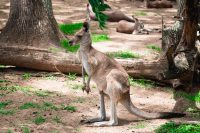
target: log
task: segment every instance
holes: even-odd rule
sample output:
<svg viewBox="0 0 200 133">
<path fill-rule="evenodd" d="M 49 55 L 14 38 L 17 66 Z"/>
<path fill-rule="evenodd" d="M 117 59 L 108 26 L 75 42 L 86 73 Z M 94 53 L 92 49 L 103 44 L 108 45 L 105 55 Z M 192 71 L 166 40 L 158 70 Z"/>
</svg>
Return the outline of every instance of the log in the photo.
<svg viewBox="0 0 200 133">
<path fill-rule="evenodd" d="M 64 51 L 53 52 L 45 49 L 34 48 L 29 46 L 30 47 L 17 47 L 11 46 L 13 47 L 0 47 L 0 64 L 5 65 L 9 65 L 40 70 L 55 72 L 59 72 L 66 73 L 73 72 L 79 74 L 81 74 L 81 64 L 80 62 L 74 53 L 67 53 Z M 154 80 L 159 80 L 157 75 L 158 75 L 159 70 L 161 72 L 165 70 L 167 65 L 164 65 L 168 62 L 160 61 L 147 61 L 140 59 L 116 59 L 125 69 L 130 76 L 137 78 L 146 78 Z"/>
<path fill-rule="evenodd" d="M 165 0 L 147 0 L 147 8 L 172 8 L 173 6 L 171 1 Z"/>
</svg>

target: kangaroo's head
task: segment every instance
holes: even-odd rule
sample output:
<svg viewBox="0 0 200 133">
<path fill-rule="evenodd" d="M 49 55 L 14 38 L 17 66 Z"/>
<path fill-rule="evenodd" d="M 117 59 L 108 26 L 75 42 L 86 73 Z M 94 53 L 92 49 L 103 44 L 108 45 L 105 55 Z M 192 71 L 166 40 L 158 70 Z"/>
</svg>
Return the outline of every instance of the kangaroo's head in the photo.
<svg viewBox="0 0 200 133">
<path fill-rule="evenodd" d="M 74 45 L 78 44 L 83 45 L 91 45 L 91 41 L 89 29 L 89 23 L 88 22 L 84 22 L 83 25 L 82 29 L 79 30 L 81 31 L 78 31 L 75 35 L 69 42 L 70 45 Z"/>
</svg>

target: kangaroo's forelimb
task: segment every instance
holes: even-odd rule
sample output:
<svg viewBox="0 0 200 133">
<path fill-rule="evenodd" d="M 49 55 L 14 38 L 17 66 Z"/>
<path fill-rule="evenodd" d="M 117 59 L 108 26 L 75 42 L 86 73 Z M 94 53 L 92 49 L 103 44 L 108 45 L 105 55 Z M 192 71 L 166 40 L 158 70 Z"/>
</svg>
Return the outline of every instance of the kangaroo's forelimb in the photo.
<svg viewBox="0 0 200 133">
<path fill-rule="evenodd" d="M 83 85 L 83 89 L 82 87 L 83 92 L 86 91 L 88 95 L 89 93 L 90 91 L 91 93 L 90 84 L 91 76 L 88 77 L 87 84 L 85 81 L 85 73 L 86 73 L 84 68 L 82 65 L 82 75 Z"/>
</svg>

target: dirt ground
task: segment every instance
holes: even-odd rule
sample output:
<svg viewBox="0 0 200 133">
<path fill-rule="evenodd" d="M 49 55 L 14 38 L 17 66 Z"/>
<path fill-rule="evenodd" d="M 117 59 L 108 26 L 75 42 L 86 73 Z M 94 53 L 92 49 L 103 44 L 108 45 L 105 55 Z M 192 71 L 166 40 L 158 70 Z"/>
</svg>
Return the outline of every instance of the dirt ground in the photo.
<svg viewBox="0 0 200 133">
<path fill-rule="evenodd" d="M 88 95 L 81 90 L 81 78 L 78 76 L 74 76 L 75 80 L 70 74 L 65 75 L 57 73 L 50 73 L 17 68 L 11 68 L 0 68 L 0 102 L 12 100 L 12 102 L 4 108 L 15 112 L 11 115 L 0 115 L 0 133 L 10 130 L 16 133 L 22 132 L 23 127 L 28 127 L 31 132 L 38 133 L 131 133 L 135 132 L 140 133 L 151 133 L 162 124 L 163 124 L 171 120 L 178 121 L 197 120 L 200 118 L 191 117 L 187 116 L 183 118 L 175 119 L 167 119 L 145 120 L 130 114 L 120 105 L 118 105 L 117 112 L 119 119 L 119 126 L 111 127 L 92 127 L 89 125 L 81 124 L 81 120 L 98 117 L 99 111 L 98 91 L 94 83 L 92 86 L 92 92 Z M 130 35 L 118 33 L 115 31 L 116 23 L 107 23 L 108 28 L 103 31 L 99 30 L 97 22 L 92 22 L 92 33 L 107 33 L 111 39 L 111 41 L 97 43 L 93 46 L 102 52 L 124 50 L 130 50 L 141 55 L 143 59 L 151 60 L 158 58 L 159 54 L 151 49 L 146 48 L 146 45 L 153 44 L 160 46 L 161 42 L 161 33 L 156 33 L 148 35 Z M 147 111 L 156 112 L 165 111 L 163 112 L 172 111 L 176 102 L 173 97 L 173 92 L 165 87 L 155 87 L 146 89 L 138 86 L 131 86 L 131 97 L 132 101 L 137 107 Z M 109 0 L 108 2 L 114 9 L 119 9 L 130 16 L 138 12 L 145 12 L 146 16 L 136 16 L 145 23 L 145 28 L 161 28 L 161 15 L 164 15 L 166 25 L 171 25 L 173 22 L 172 16 L 176 14 L 176 9 L 148 9 L 144 8 L 144 3 L 135 3 L 123 0 Z M 69 22 L 79 22 L 84 20 L 85 16 L 85 12 L 86 0 L 53 0 L 54 13 L 58 23 Z M 7 20 L 9 11 L 9 0 L 1 0 L 0 5 L 0 29 L 4 26 Z M 45 102 L 49 102 L 60 108 L 56 109 L 51 108 L 43 109 L 34 108 L 24 109 L 20 109 L 20 106 L 29 102 L 41 104 Z M 33 121 L 37 116 L 43 116 L 46 120 L 44 123 L 36 125 Z M 64 109 L 60 107 L 62 105 L 76 107 L 77 111 L 73 112 Z M 106 98 L 106 107 L 108 119 L 110 114 L 109 107 L 109 100 Z M 4 87 L 8 87 L 15 88 L 13 91 L 2 89 Z M 55 116 L 60 119 L 54 120 Z"/>
</svg>

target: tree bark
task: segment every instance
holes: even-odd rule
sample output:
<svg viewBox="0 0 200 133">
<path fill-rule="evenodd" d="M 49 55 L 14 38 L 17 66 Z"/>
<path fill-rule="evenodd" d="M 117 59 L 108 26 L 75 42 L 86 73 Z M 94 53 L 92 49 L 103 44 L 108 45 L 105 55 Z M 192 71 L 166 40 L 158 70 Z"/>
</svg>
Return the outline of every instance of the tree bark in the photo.
<svg viewBox="0 0 200 133">
<path fill-rule="evenodd" d="M 52 5 L 51 0 L 10 0 L 10 12 L 8 21 L 6 25 L 2 30 L 0 37 L 0 52 L 1 50 L 0 64 L 11 65 L 22 67 L 38 69 L 43 70 L 54 70 L 51 68 L 56 65 L 60 66 L 61 65 L 65 66 L 69 63 L 67 57 L 71 58 L 73 56 L 65 53 L 64 49 L 61 48 L 59 43 L 62 36 L 58 28 L 57 23 L 53 15 Z M 60 55 L 51 51 L 51 49 L 59 49 Z M 63 64 L 66 63 L 66 65 Z"/>
<path fill-rule="evenodd" d="M 59 37 L 57 24 L 54 17 L 53 18 L 53 13 L 51 8 L 47 8 L 49 0 L 44 1 L 40 0 L 11 0 L 10 3 L 10 12 L 8 21 L 6 25 L 2 30 L 1 34 L 0 35 L 1 47 L 12 46 L 30 46 L 40 48 L 46 48 L 50 46 L 51 45 L 59 45 Z"/>
</svg>

